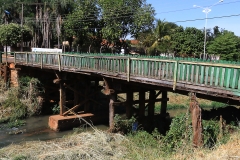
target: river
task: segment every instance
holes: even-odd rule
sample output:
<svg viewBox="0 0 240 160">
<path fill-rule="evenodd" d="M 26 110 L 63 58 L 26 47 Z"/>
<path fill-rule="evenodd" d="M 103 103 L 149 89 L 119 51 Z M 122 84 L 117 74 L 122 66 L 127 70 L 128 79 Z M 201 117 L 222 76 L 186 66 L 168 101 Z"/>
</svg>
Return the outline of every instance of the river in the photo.
<svg viewBox="0 0 240 160">
<path fill-rule="evenodd" d="M 57 132 L 53 131 L 48 127 L 48 121 L 49 115 L 45 116 L 41 116 L 33 117 L 26 119 L 26 125 L 22 126 L 18 128 L 4 129 L 0 129 L 0 148 L 1 148 L 13 143 L 19 143 L 25 141 L 34 141 L 38 140 L 42 141 L 60 138 L 66 135 L 71 134 L 75 131 L 71 130 Z M 168 110 L 168 114 L 169 113 L 171 117 L 173 117 L 181 113 L 186 113 L 188 109 L 175 109 L 173 110 Z M 107 130 L 109 126 L 105 125 L 97 125 L 96 127 L 101 130 Z M 23 131 L 23 133 L 15 134 L 10 134 L 8 133 L 13 133 L 15 131 Z M 87 127 L 86 130 L 91 131 L 91 127 Z"/>
</svg>

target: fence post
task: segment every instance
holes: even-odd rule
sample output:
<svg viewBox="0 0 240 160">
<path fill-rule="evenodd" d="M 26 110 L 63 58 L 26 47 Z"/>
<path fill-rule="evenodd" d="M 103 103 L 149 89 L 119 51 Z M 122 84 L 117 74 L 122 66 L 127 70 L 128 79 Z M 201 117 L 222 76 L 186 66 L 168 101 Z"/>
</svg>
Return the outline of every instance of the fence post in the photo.
<svg viewBox="0 0 240 160">
<path fill-rule="evenodd" d="M 43 68 L 43 56 L 41 51 L 40 55 L 40 59 L 41 69 Z"/>
<path fill-rule="evenodd" d="M 26 64 L 28 64 L 28 53 L 26 51 Z"/>
<path fill-rule="evenodd" d="M 174 77 L 173 88 L 174 92 L 176 88 L 177 78 L 178 65 L 178 61 L 175 61 L 174 73 Z"/>
<path fill-rule="evenodd" d="M 128 56 L 127 67 L 127 80 L 129 83 L 130 79 L 130 58 Z"/>
<path fill-rule="evenodd" d="M 61 61 L 60 52 L 58 55 L 58 58 L 59 70 L 61 73 Z"/>
</svg>

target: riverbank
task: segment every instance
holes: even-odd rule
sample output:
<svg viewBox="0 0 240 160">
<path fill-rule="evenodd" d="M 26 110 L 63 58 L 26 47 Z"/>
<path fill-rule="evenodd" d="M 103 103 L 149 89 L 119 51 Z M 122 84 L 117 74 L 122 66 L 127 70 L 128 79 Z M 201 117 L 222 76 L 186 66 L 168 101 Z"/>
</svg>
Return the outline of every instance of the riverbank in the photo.
<svg viewBox="0 0 240 160">
<path fill-rule="evenodd" d="M 0 149 L 0 159 L 22 159 L 37 160 L 67 159 L 71 160 L 80 159 L 97 159 L 95 160 L 103 159 L 122 160 L 120 159 L 139 160 L 146 159 L 151 160 L 174 159 L 178 160 L 181 159 L 213 160 L 238 159 L 240 158 L 240 132 L 238 131 L 231 135 L 229 140 L 226 144 L 216 145 L 211 149 L 201 148 L 192 148 L 192 145 L 187 144 L 179 148 L 174 154 L 165 155 L 161 149 L 162 142 L 157 140 L 152 137 L 148 137 L 146 133 L 139 134 L 138 136 L 143 136 L 137 143 L 136 140 L 137 137 L 125 136 L 118 134 L 114 134 L 102 131 L 95 129 L 94 132 L 88 132 L 78 133 L 71 135 L 58 139 L 47 141 L 39 141 L 23 142 L 19 144 L 10 145 L 4 148 Z"/>
</svg>

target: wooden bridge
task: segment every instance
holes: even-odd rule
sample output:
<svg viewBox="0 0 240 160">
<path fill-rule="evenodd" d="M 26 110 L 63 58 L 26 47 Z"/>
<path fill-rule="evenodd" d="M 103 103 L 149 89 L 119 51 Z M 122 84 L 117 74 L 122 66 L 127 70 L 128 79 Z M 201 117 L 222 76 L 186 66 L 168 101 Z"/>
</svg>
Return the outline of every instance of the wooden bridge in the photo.
<svg viewBox="0 0 240 160">
<path fill-rule="evenodd" d="M 50 70 L 57 71 L 58 73 L 69 72 L 91 76 L 101 77 L 105 83 L 104 93 L 110 96 L 110 108 L 115 104 L 116 98 L 116 94 L 124 90 L 127 93 L 131 92 L 131 90 L 125 89 L 120 84 L 125 84 L 129 86 L 135 86 L 132 92 L 139 91 L 139 100 L 135 102 L 131 101 L 132 97 L 132 93 L 127 94 L 127 105 L 131 105 L 134 103 L 139 103 L 139 115 L 144 115 L 143 111 L 146 107 L 145 105 L 148 101 L 149 115 L 153 115 L 150 101 L 156 102 L 158 95 L 162 94 L 162 98 L 158 100 L 162 102 L 162 113 L 166 112 L 167 96 L 167 91 L 174 92 L 187 95 L 190 91 L 196 93 L 198 98 L 203 98 L 220 102 L 240 105 L 240 63 L 224 62 L 219 61 L 215 62 L 204 61 L 196 59 L 190 59 L 177 58 L 169 59 L 165 57 L 129 56 L 124 56 L 107 54 L 70 54 L 48 53 L 14 53 L 13 63 L 17 66 L 25 66 Z M 145 100 L 145 97 L 141 94 L 142 88 L 148 88 L 150 92 L 149 101 Z M 128 116 L 131 116 L 131 109 L 126 108 Z M 114 114 L 110 109 L 110 121 Z M 65 110 L 63 108 L 60 114 L 64 114 Z M 144 98 L 143 104 L 139 101 Z M 157 93 L 154 91 L 161 90 Z"/>
</svg>

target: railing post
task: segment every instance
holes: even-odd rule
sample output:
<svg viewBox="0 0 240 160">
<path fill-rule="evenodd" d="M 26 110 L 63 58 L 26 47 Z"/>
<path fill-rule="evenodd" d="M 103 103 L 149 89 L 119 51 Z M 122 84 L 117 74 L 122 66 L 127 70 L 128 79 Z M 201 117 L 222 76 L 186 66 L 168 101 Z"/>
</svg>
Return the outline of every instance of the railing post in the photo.
<svg viewBox="0 0 240 160">
<path fill-rule="evenodd" d="M 177 78 L 178 65 L 178 61 L 175 61 L 174 73 L 174 77 L 173 88 L 174 92 L 176 88 Z"/>
<path fill-rule="evenodd" d="M 59 52 L 58 57 L 58 61 L 59 67 L 59 71 L 61 71 L 61 57 L 59 56 L 61 56 Z"/>
<path fill-rule="evenodd" d="M 14 52 L 14 64 L 16 64 L 16 52 Z"/>
<path fill-rule="evenodd" d="M 40 55 L 40 59 L 41 69 L 43 68 L 43 56 L 41 51 Z"/>
<path fill-rule="evenodd" d="M 28 64 L 28 53 L 26 51 L 26 64 Z"/>
<path fill-rule="evenodd" d="M 128 56 L 127 67 L 127 80 L 129 83 L 130 79 L 130 58 Z"/>
</svg>

